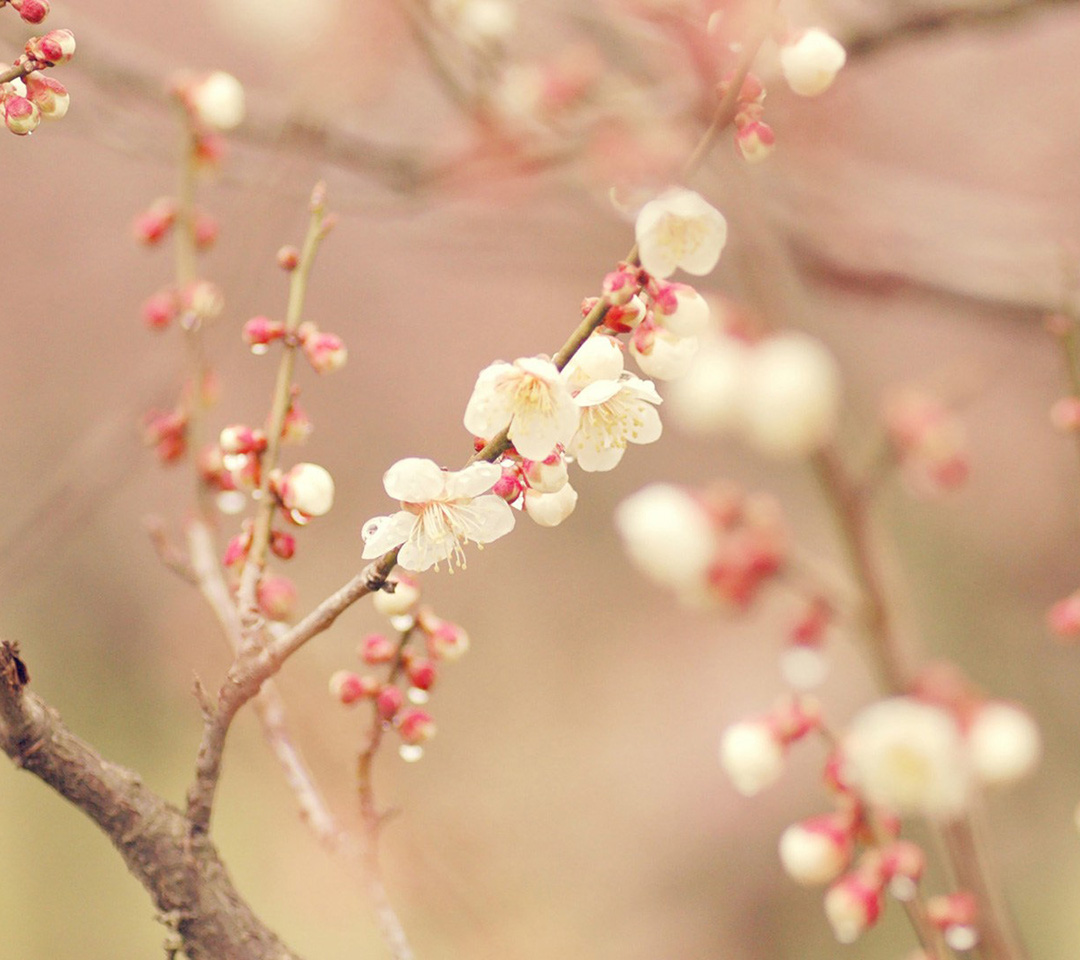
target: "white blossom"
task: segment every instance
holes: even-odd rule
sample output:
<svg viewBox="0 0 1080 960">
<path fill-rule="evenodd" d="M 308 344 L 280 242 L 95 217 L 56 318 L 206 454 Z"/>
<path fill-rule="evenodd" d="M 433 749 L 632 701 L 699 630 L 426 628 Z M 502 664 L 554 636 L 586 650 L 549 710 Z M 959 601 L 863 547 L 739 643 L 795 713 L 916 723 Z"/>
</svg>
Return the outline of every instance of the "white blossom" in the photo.
<svg viewBox="0 0 1080 960">
<path fill-rule="evenodd" d="M 653 442 L 661 436 L 662 426 L 655 406 L 662 401 L 652 383 L 624 373 L 619 380 L 599 380 L 586 385 L 574 398 L 581 411 L 580 425 L 568 449 L 582 469 L 588 472 L 612 470 L 622 459 L 628 443 L 644 444 Z"/>
<path fill-rule="evenodd" d="M 689 274 L 704 275 L 714 269 L 727 238 L 727 224 L 723 215 L 695 192 L 680 188 L 672 188 L 642 207 L 636 219 L 635 231 L 639 257 L 643 268 L 656 279 L 665 279 L 680 267 Z"/>
<path fill-rule="evenodd" d="M 701 434 L 722 433 L 736 428 L 742 423 L 742 396 L 749 363 L 749 347 L 737 338 L 726 336 L 700 337 L 698 348 L 686 374 L 672 384 L 667 396 L 671 414 L 678 426 L 690 432 Z"/>
<path fill-rule="evenodd" d="M 920 814 L 939 819 L 950 819 L 960 814 L 967 805 L 971 781 L 969 761 L 965 744 L 956 720 L 945 710 L 909 697 L 895 697 L 869 705 L 853 719 L 842 742 L 847 774 L 868 801 L 902 814 Z"/>
<path fill-rule="evenodd" d="M 364 559 L 373 559 L 399 546 L 398 563 L 405 569 L 420 572 L 447 560 L 452 570 L 455 563 L 464 568 L 464 545 L 470 541 L 480 544 L 489 543 L 507 534 L 514 526 L 513 511 L 502 498 L 485 492 L 501 477 L 501 468 L 490 463 L 475 463 L 457 472 L 443 471 L 433 461 L 420 458 L 406 458 L 393 465 L 384 476 L 384 486 L 388 495 L 402 502 L 403 509 L 394 515 L 372 518 L 363 527 Z"/>
<path fill-rule="evenodd" d="M 573 392 L 578 391 L 591 382 L 598 380 L 617 380 L 624 369 L 624 360 L 620 343 L 613 337 L 595 333 L 582 344 L 563 369 L 562 376 L 569 389 Z"/>
<path fill-rule="evenodd" d="M 842 45 L 828 33 L 818 28 L 806 31 L 791 43 L 784 45 L 780 50 L 781 69 L 788 84 L 794 93 L 804 96 L 815 96 L 825 91 L 833 82 L 846 60 L 846 53 Z"/>
<path fill-rule="evenodd" d="M 674 380 L 682 377 L 690 370 L 698 345 L 697 337 L 680 337 L 661 327 L 655 327 L 644 335 L 639 334 L 630 338 L 630 351 L 641 371 L 650 377 L 660 380 Z"/>
<path fill-rule="evenodd" d="M 538 357 L 517 359 L 514 363 L 495 362 L 480 372 L 465 412 L 464 425 L 475 435 L 488 440 L 509 426 L 508 437 L 522 456 L 535 460 L 545 459 L 559 443 L 567 443 L 577 429 L 580 413 L 564 381 L 552 361 Z"/>
<path fill-rule="evenodd" d="M 760 343 L 750 352 L 739 396 L 746 439 L 763 452 L 778 457 L 795 457 L 807 455 L 831 437 L 836 427 L 840 405 L 840 378 L 836 362 L 820 342 L 803 334 L 792 333 L 774 336 Z"/>
<path fill-rule="evenodd" d="M 285 510 L 294 511 L 306 517 L 319 517 L 327 513 L 332 507 L 335 489 L 333 479 L 326 469 L 314 463 L 300 463 L 291 468 L 281 479 L 277 487 Z"/>
<path fill-rule="evenodd" d="M 631 560 L 645 573 L 659 583 L 679 589 L 703 579 L 717 552 L 718 544 L 709 515 L 703 506 L 685 489 L 671 484 L 653 483 L 643 488 L 622 502 L 615 510 L 615 523 Z"/>
</svg>

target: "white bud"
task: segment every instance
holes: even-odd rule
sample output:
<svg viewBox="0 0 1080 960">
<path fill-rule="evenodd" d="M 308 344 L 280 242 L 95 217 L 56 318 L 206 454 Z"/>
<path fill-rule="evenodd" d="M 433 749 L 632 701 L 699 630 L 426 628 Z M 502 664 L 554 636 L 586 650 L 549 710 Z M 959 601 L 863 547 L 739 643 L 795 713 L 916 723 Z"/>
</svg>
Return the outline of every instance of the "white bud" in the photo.
<svg viewBox="0 0 1080 960">
<path fill-rule="evenodd" d="M 785 79 L 794 93 L 804 96 L 815 96 L 825 91 L 833 82 L 846 60 L 846 53 L 842 45 L 825 31 L 815 28 L 805 32 L 793 42 L 782 47 L 780 51 L 781 66 Z"/>
<path fill-rule="evenodd" d="M 334 482 L 329 472 L 322 467 L 312 463 L 301 463 L 296 465 L 284 475 L 280 483 L 279 490 L 283 505 L 287 510 L 296 511 L 308 517 L 317 517 L 326 514 L 332 507 L 334 496 Z"/>
<path fill-rule="evenodd" d="M 1038 763 L 1041 755 L 1041 740 L 1037 726 L 1029 714 L 1018 706 L 1002 702 L 988 702 L 978 710 L 967 732 L 968 744 L 974 772 L 984 783 L 1001 784 L 1014 782 L 1028 775 Z"/>
<path fill-rule="evenodd" d="M 631 560 L 644 572 L 659 583 L 681 589 L 704 577 L 718 547 L 710 518 L 701 504 L 682 488 L 669 484 L 655 483 L 645 487 L 621 503 L 615 511 L 615 522 Z"/>
<path fill-rule="evenodd" d="M 699 434 L 721 433 L 735 428 L 741 422 L 741 400 L 749 353 L 745 344 L 734 338 L 725 336 L 714 338 L 703 338 L 686 374 L 672 384 L 667 396 L 666 408 L 673 421 L 682 429 Z"/>
<path fill-rule="evenodd" d="M 243 121 L 245 104 L 243 87 L 235 77 L 223 71 L 215 71 L 193 86 L 190 95 L 192 105 L 200 120 L 212 128 L 223 131 L 234 129 Z"/>
<path fill-rule="evenodd" d="M 720 747 L 720 763 L 738 791 L 746 796 L 754 796 L 776 781 L 783 771 L 784 749 L 767 724 L 760 720 L 746 720 L 735 724 L 724 731 Z"/>
<path fill-rule="evenodd" d="M 524 507 L 530 518 L 540 526 L 549 527 L 557 526 L 573 513 L 578 499 L 578 494 L 568 482 L 555 492 L 547 493 L 527 488 L 524 493 Z"/>
</svg>

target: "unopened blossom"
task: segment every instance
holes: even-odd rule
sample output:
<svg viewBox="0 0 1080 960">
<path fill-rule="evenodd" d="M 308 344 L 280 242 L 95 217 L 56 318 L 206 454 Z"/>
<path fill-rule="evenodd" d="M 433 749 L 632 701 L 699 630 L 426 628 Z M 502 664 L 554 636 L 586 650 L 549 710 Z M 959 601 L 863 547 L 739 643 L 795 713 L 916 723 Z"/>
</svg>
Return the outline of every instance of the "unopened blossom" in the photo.
<svg viewBox="0 0 1080 960">
<path fill-rule="evenodd" d="M 405 574 L 398 573 L 389 578 L 388 583 L 393 585 L 393 591 L 379 590 L 373 595 L 373 604 L 376 610 L 384 616 L 390 617 L 406 615 L 414 610 L 419 601 L 421 593 L 419 582 L 413 578 Z"/>
<path fill-rule="evenodd" d="M 621 352 L 611 360 L 617 359 L 620 371 L 614 378 L 593 380 L 576 393 L 574 401 L 581 411 L 580 425 L 567 449 L 583 470 L 590 472 L 612 470 L 622 458 L 628 443 L 644 444 L 653 442 L 661 436 L 662 426 L 655 406 L 662 402 L 651 381 L 645 381 L 621 371 L 622 357 Z"/>
<path fill-rule="evenodd" d="M 685 375 L 690 368 L 699 343 L 696 337 L 681 337 L 654 323 L 647 322 L 640 325 L 630 338 L 630 351 L 642 372 L 659 380 L 675 380 Z"/>
<path fill-rule="evenodd" d="M 583 343 L 564 368 L 561 375 L 571 392 L 576 392 L 595 380 L 613 380 L 620 376 L 624 367 L 624 358 L 619 341 L 608 335 L 594 334 Z"/>
<path fill-rule="evenodd" d="M 25 76 L 25 82 L 28 98 L 39 108 L 42 118 L 52 120 L 64 118 L 70 106 L 70 96 L 63 84 L 54 78 L 35 71 Z"/>
<path fill-rule="evenodd" d="M 524 460 L 521 467 L 522 474 L 530 489 L 538 493 L 551 494 L 559 492 L 568 482 L 568 465 L 561 451 L 553 454 L 543 460 Z"/>
<path fill-rule="evenodd" d="M 243 87 L 235 77 L 225 71 L 214 71 L 192 85 L 187 92 L 190 105 L 198 119 L 206 125 L 216 130 L 225 131 L 233 129 L 241 123 L 244 117 L 245 103 Z"/>
<path fill-rule="evenodd" d="M 540 526 L 553 527 L 562 523 L 574 511 L 579 495 L 569 483 L 565 483 L 556 492 L 546 493 L 528 487 L 524 492 L 524 508 L 529 517 Z"/>
<path fill-rule="evenodd" d="M 775 134 L 773 130 L 766 122 L 754 120 L 739 126 L 735 136 L 735 144 L 741 156 L 749 163 L 757 163 L 762 161 L 772 154 L 775 147 Z"/>
<path fill-rule="evenodd" d="M 653 295 L 653 312 L 655 321 L 673 334 L 679 337 L 695 337 L 709 329 L 711 312 L 708 302 L 690 285 L 681 283 L 671 282 L 658 285 Z"/>
<path fill-rule="evenodd" d="M 558 370 L 551 361 L 540 357 L 519 358 L 514 363 L 496 362 L 485 368 L 479 375 L 466 408 L 464 419 L 465 428 L 487 441 L 508 427 L 508 437 L 521 455 L 532 460 L 542 460 L 550 455 L 558 443 L 569 443 L 578 427 L 580 412 Z"/>
<path fill-rule="evenodd" d="M 425 711 L 418 709 L 409 709 L 403 713 L 399 719 L 397 728 L 403 742 L 407 744 L 420 744 L 428 741 L 435 735 L 436 727 L 432 717 Z"/>
<path fill-rule="evenodd" d="M 3 101 L 4 115 L 4 123 L 11 132 L 20 136 L 24 136 L 33 132 L 39 124 L 41 119 L 41 113 L 38 105 L 26 98 L 16 95 L 10 95 Z"/>
<path fill-rule="evenodd" d="M 327 513 L 332 507 L 334 496 L 334 481 L 326 469 L 314 463 L 300 463 L 289 470 L 281 479 L 277 488 L 283 506 L 287 511 L 299 513 L 305 517 L 319 517 Z"/>
<path fill-rule="evenodd" d="M 809 818 L 789 826 L 782 834 L 779 843 L 780 860 L 785 871 L 797 883 L 807 886 L 821 885 L 835 880 L 850 864 L 854 844 L 851 817 L 840 813 L 831 813 Z"/>
<path fill-rule="evenodd" d="M 729 432 L 742 424 L 742 401 L 745 383 L 749 368 L 750 348 L 742 341 L 730 336 L 699 337 L 697 351 L 685 375 L 674 382 L 667 394 L 666 407 L 678 427 L 694 434 L 716 434 Z"/>
<path fill-rule="evenodd" d="M 1000 701 L 989 701 L 980 706 L 971 721 L 967 731 L 968 747 L 974 772 L 983 783 L 999 784 L 1012 783 L 1025 777 L 1035 768 L 1041 756 L 1041 740 L 1038 729 L 1031 715 L 1017 705 Z"/>
<path fill-rule="evenodd" d="M 819 341 L 801 334 L 782 334 L 767 339 L 752 350 L 744 379 L 741 400 L 743 427 L 747 440 L 763 452 L 778 457 L 798 457 L 811 453 L 829 439 L 836 429 L 840 406 L 840 381 L 838 367 L 831 355 Z"/>
<path fill-rule="evenodd" d="M 33 37 L 28 40 L 25 46 L 25 53 L 34 60 L 53 65 L 58 65 L 69 62 L 73 58 L 76 48 L 75 38 L 71 30 L 64 28 L 50 31 L 39 37 Z"/>
<path fill-rule="evenodd" d="M 804 96 L 815 96 L 827 90 L 846 61 L 846 53 L 840 42 L 823 30 L 816 28 L 806 31 L 780 49 L 780 64 L 786 81 L 794 93 Z"/>
<path fill-rule="evenodd" d="M 853 717 L 842 743 L 846 773 L 852 783 L 869 802 L 900 814 L 918 814 L 945 820 L 957 817 L 966 807 L 970 794 L 971 774 L 966 747 L 956 720 L 945 710 L 910 697 L 895 697 L 874 703 Z"/>
<path fill-rule="evenodd" d="M 433 461 L 420 458 L 406 458 L 393 465 L 384 475 L 384 486 L 389 496 L 402 502 L 403 509 L 394 515 L 372 518 L 363 527 L 364 559 L 374 559 L 399 546 L 398 563 L 405 569 L 420 572 L 447 560 L 452 570 L 454 565 L 464 566 L 464 545 L 470 541 L 480 544 L 492 542 L 510 532 L 514 524 L 513 511 L 502 498 L 487 492 L 501 476 L 501 468 L 490 463 L 475 463 L 458 472 L 443 471 Z"/>
<path fill-rule="evenodd" d="M 876 923 L 881 914 L 884 905 L 882 885 L 876 877 L 865 871 L 857 870 L 843 876 L 830 887 L 824 899 L 825 913 L 837 940 L 844 945 L 852 943 L 864 932 Z"/>
<path fill-rule="evenodd" d="M 290 579 L 281 576 L 265 575 L 258 582 L 256 593 L 258 608 L 272 621 L 283 621 L 291 618 L 295 612 L 298 600 L 297 588 Z"/>
<path fill-rule="evenodd" d="M 637 216 L 635 234 L 642 267 L 656 279 L 665 279 L 680 268 L 690 274 L 705 275 L 715 267 L 727 239 L 727 224 L 723 215 L 695 192 L 680 188 L 673 188 L 643 206 Z"/>
<path fill-rule="evenodd" d="M 615 523 L 631 560 L 645 573 L 659 583 L 681 589 L 702 580 L 715 556 L 719 544 L 709 514 L 703 505 L 685 489 L 671 484 L 652 483 L 622 502 L 615 511 Z"/>
<path fill-rule="evenodd" d="M 719 754 L 721 766 L 731 779 L 736 789 L 745 796 L 754 796 L 776 781 L 783 771 L 785 748 L 766 719 L 743 720 L 727 728 L 722 735 Z"/>
<path fill-rule="evenodd" d="M 422 610 L 417 622 L 427 639 L 428 652 L 435 659 L 451 661 L 459 660 L 469 649 L 470 641 L 467 632 L 459 625 L 434 616 L 430 611 Z"/>
<path fill-rule="evenodd" d="M 21 18 L 27 23 L 36 24 L 42 22 L 47 16 L 50 10 L 50 4 L 45 0 L 10 0 L 11 6 L 18 11 Z"/>
</svg>

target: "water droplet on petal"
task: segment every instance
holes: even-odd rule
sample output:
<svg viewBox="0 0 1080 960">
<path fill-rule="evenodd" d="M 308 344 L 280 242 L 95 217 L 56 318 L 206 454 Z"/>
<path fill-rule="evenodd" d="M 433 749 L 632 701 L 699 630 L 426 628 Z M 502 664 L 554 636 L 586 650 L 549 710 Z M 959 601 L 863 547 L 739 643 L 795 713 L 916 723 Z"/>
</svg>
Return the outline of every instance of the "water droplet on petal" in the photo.
<svg viewBox="0 0 1080 960">
<path fill-rule="evenodd" d="M 413 744 L 404 744 L 399 747 L 399 755 L 404 761 L 412 763 L 416 762 L 422 758 L 424 750 L 421 746 Z"/>
</svg>

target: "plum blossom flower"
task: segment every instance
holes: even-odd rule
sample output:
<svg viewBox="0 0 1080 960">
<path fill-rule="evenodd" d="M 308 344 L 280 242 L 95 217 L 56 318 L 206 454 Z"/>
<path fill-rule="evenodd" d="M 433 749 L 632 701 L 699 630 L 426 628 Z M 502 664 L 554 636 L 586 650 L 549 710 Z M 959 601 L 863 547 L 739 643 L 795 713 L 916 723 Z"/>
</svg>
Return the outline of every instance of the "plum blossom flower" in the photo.
<svg viewBox="0 0 1080 960">
<path fill-rule="evenodd" d="M 614 468 L 622 458 L 628 443 L 644 444 L 653 442 L 661 436 L 662 426 L 655 406 L 662 401 L 652 382 L 624 373 L 618 379 L 596 380 L 582 388 L 573 399 L 581 409 L 580 425 L 568 448 L 580 467 L 587 472 L 606 471 Z"/>
<path fill-rule="evenodd" d="M 509 426 L 508 437 L 522 456 L 534 460 L 542 460 L 552 453 L 558 443 L 568 443 L 579 426 L 580 412 L 558 370 L 551 361 L 538 357 L 517 359 L 514 363 L 496 362 L 481 371 L 465 411 L 464 424 L 474 435 L 489 439 Z"/>
<path fill-rule="evenodd" d="M 786 81 L 794 93 L 803 96 L 815 96 L 825 91 L 833 82 L 846 60 L 846 53 L 840 42 L 823 30 L 816 28 L 806 31 L 793 41 L 780 48 L 780 64 Z"/>
<path fill-rule="evenodd" d="M 694 191 L 673 187 L 643 206 L 637 216 L 635 232 L 642 267 L 656 279 L 665 279 L 680 267 L 689 274 L 705 275 L 715 267 L 726 241 L 727 225 L 724 216 Z"/>
<path fill-rule="evenodd" d="M 842 747 L 849 776 L 869 802 L 902 814 L 920 814 L 944 820 L 956 817 L 967 805 L 971 784 L 971 770 L 965 744 L 956 720 L 945 710 L 910 697 L 894 697 L 873 704 L 861 711 L 850 724 Z"/>
<path fill-rule="evenodd" d="M 490 463 L 474 463 L 459 471 L 443 471 L 431 459 L 407 458 L 396 462 L 384 475 L 384 486 L 388 495 L 401 501 L 403 509 L 395 514 L 371 519 L 363 527 L 364 559 L 372 559 L 400 546 L 398 562 L 404 569 L 420 572 L 447 561 L 452 571 L 455 564 L 465 567 L 464 545 L 470 541 L 480 544 L 489 543 L 507 534 L 514 526 L 513 510 L 497 495 L 486 493 L 501 476 L 501 468 Z"/>
</svg>

